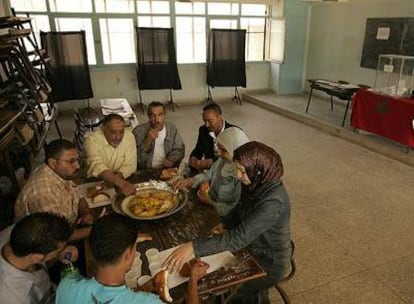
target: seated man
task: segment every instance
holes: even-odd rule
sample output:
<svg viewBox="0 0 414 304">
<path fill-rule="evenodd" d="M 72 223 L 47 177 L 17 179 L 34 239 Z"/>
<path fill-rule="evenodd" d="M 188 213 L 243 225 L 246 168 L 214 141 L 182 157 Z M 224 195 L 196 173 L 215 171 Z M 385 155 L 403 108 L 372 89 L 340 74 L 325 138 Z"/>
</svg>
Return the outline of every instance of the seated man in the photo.
<svg viewBox="0 0 414 304">
<path fill-rule="evenodd" d="M 166 110 L 164 104 L 157 102 L 150 102 L 147 113 L 149 118 L 149 122 L 137 126 L 133 131 L 136 140 L 138 156 L 138 168 L 142 169 L 151 168 L 165 168 L 178 166 L 184 157 L 185 153 L 185 147 L 183 141 L 178 133 L 177 128 L 171 123 L 165 121 L 165 116 Z"/>
<path fill-rule="evenodd" d="M 123 117 L 117 114 L 110 114 L 104 118 L 102 127 L 87 137 L 86 137 L 84 145 L 86 159 L 89 167 L 88 166 L 87 176 L 99 177 L 108 182 L 118 187 L 124 195 L 129 195 L 136 192 L 134 185 L 125 180 L 136 171 L 137 156 L 136 149 L 136 145 L 134 137 L 129 129 L 125 129 L 125 123 Z"/>
<path fill-rule="evenodd" d="M 196 145 L 190 155 L 189 162 L 189 166 L 197 173 L 202 171 L 211 167 L 215 160 L 217 160 L 216 149 L 217 151 L 216 142 L 216 137 L 226 128 L 234 126 L 223 119 L 222 111 L 219 105 L 215 103 L 211 103 L 204 106 L 202 117 L 205 124 L 200 127 Z"/>
<path fill-rule="evenodd" d="M 131 219 L 117 214 L 113 214 L 100 218 L 94 225 L 90 237 L 90 249 L 94 260 L 96 264 L 96 273 L 94 277 L 90 278 L 84 278 L 78 274 L 71 274 L 65 277 L 60 283 L 57 291 L 56 304 L 89 303 L 109 303 L 113 304 L 122 303 L 163 303 L 157 295 L 142 291 L 134 292 L 125 285 L 125 273 L 129 271 L 134 260 L 136 251 L 136 245 L 137 231 L 135 222 Z M 197 280 L 205 275 L 208 266 L 206 264 L 198 265 L 192 269 L 189 287 L 189 299 L 188 303 L 194 304 L 198 303 Z M 157 288 L 157 274 L 153 281 L 154 288 Z"/>
<path fill-rule="evenodd" d="M 18 219 L 36 212 L 52 212 L 63 216 L 72 224 L 77 224 L 79 215 L 81 221 L 85 224 L 91 224 L 92 219 L 90 211 L 85 200 L 81 199 L 77 186 L 72 180 L 78 176 L 80 166 L 78 161 L 79 155 L 75 145 L 69 141 L 63 139 L 50 142 L 45 149 L 45 163 L 36 170 L 30 177 L 19 194 L 15 204 L 15 217 Z M 89 226 L 75 230 L 70 240 L 79 240 L 89 235 L 90 230 Z"/>
<path fill-rule="evenodd" d="M 53 303 L 54 294 L 45 263 L 58 257 L 62 262 L 68 263 L 64 256 L 67 252 L 71 252 L 71 260 L 77 260 L 77 251 L 75 247 L 65 245 L 72 232 L 70 225 L 66 219 L 55 214 L 42 212 L 33 214 L 25 217 L 15 225 L 6 228 L 0 232 L 0 247 L 1 251 L 0 260 L 0 303 L 18 304 Z"/>
</svg>

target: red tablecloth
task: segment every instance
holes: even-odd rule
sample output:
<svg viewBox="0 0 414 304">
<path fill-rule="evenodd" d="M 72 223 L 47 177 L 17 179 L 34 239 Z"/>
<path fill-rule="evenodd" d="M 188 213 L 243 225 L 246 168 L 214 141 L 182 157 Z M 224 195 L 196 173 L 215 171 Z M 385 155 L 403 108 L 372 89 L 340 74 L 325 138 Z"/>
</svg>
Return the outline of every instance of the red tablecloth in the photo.
<svg viewBox="0 0 414 304">
<path fill-rule="evenodd" d="M 414 112 L 414 100 L 406 98 L 397 98 L 385 95 L 381 95 L 367 90 L 360 90 L 353 96 L 352 106 L 351 125 L 355 128 L 365 130 L 383 136 L 401 143 L 414 148 L 414 132 L 413 128 Z"/>
</svg>

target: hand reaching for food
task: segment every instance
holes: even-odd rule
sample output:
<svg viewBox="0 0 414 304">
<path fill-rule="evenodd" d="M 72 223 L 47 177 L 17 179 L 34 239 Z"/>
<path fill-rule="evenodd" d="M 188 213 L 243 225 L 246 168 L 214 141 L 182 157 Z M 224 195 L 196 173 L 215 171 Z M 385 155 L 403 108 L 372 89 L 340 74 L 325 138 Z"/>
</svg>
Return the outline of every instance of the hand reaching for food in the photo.
<svg viewBox="0 0 414 304">
<path fill-rule="evenodd" d="M 209 264 L 204 262 L 199 259 L 195 259 L 190 268 L 190 279 L 197 281 L 204 277 L 207 273 L 207 269 L 208 269 L 210 265 Z"/>
<path fill-rule="evenodd" d="M 210 265 L 204 262 L 200 259 L 196 258 L 184 264 L 182 268 L 179 273 L 183 277 L 190 277 L 196 280 L 197 281 L 204 276 L 205 276 L 206 272 Z"/>
<path fill-rule="evenodd" d="M 208 182 L 205 182 L 200 185 L 199 190 L 197 193 L 197 195 L 200 201 L 207 204 L 211 204 L 212 201 L 209 195 L 210 185 Z"/>
<path fill-rule="evenodd" d="M 166 268 L 171 272 L 173 273 L 177 271 L 180 271 L 185 263 L 191 258 L 194 253 L 194 250 L 192 242 L 188 242 L 180 246 L 169 255 L 165 260 L 161 266 L 162 268 Z"/>
<path fill-rule="evenodd" d="M 177 191 L 184 188 L 188 188 L 192 186 L 194 182 L 195 181 L 191 178 L 186 178 L 184 179 L 180 179 L 174 182 L 172 186 L 173 186 L 174 191 Z"/>
</svg>

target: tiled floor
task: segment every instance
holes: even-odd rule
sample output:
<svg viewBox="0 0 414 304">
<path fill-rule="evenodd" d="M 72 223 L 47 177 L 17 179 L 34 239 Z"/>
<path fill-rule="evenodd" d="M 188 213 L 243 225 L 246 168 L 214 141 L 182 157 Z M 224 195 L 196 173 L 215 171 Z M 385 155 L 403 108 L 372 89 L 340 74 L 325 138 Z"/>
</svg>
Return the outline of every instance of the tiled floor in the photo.
<svg viewBox="0 0 414 304">
<path fill-rule="evenodd" d="M 377 303 L 414 303 L 414 243 L 412 239 L 414 228 L 414 171 L 414 167 L 389 158 L 343 139 L 321 131 L 321 127 L 311 127 L 295 118 L 291 119 L 248 102 L 241 106 L 225 101 L 222 105 L 227 119 L 243 128 L 251 138 L 265 143 L 273 147 L 281 154 L 285 168 L 284 180 L 292 200 L 292 215 L 291 224 L 292 236 L 296 244 L 297 273 L 286 289 L 295 303 L 332 304 Z M 187 105 L 174 112 L 167 112 L 167 119 L 176 124 L 186 144 L 188 154 L 195 143 L 198 127 L 201 123 L 201 105 Z M 323 124 L 340 125 L 344 108 L 336 105 L 337 112 L 332 113 L 324 100 L 314 99 L 309 116 Z M 262 98 L 261 102 L 273 106 L 281 104 L 282 112 L 291 104 L 290 111 L 304 112 L 307 96 L 279 97 L 268 95 Z M 355 134 L 367 141 L 393 149 L 395 153 L 406 154 L 404 147 L 370 136 Z M 72 136 L 72 125 L 68 119 L 61 119 L 61 125 L 68 137 Z M 276 293 L 272 292 L 272 303 L 280 303 Z M 139 121 L 145 121 L 146 117 L 139 113 Z M 414 150 L 406 158 L 413 158 Z M 326 116 L 322 110 L 327 110 Z"/>
</svg>

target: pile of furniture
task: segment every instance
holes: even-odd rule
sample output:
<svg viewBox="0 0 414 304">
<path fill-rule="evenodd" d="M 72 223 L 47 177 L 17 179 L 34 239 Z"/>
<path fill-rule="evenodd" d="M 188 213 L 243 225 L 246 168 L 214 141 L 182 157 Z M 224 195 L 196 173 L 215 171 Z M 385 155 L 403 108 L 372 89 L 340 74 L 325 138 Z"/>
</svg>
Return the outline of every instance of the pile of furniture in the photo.
<svg viewBox="0 0 414 304">
<path fill-rule="evenodd" d="M 23 177 L 15 174 L 17 169 L 24 168 L 26 178 L 30 173 L 38 160 L 39 153 L 45 143 L 46 136 L 51 124 L 54 122 L 60 137 L 60 131 L 56 122 L 57 110 L 50 97 L 52 89 L 45 75 L 45 71 L 48 67 L 48 60 L 43 49 L 39 48 L 32 28 L 31 19 L 27 17 L 11 17 L 0 17 L 0 168 L 0 177 L 11 180 L 11 187 L 0 187 L 0 196 L 9 193 L 18 193 L 22 182 L 18 180 Z"/>
</svg>

